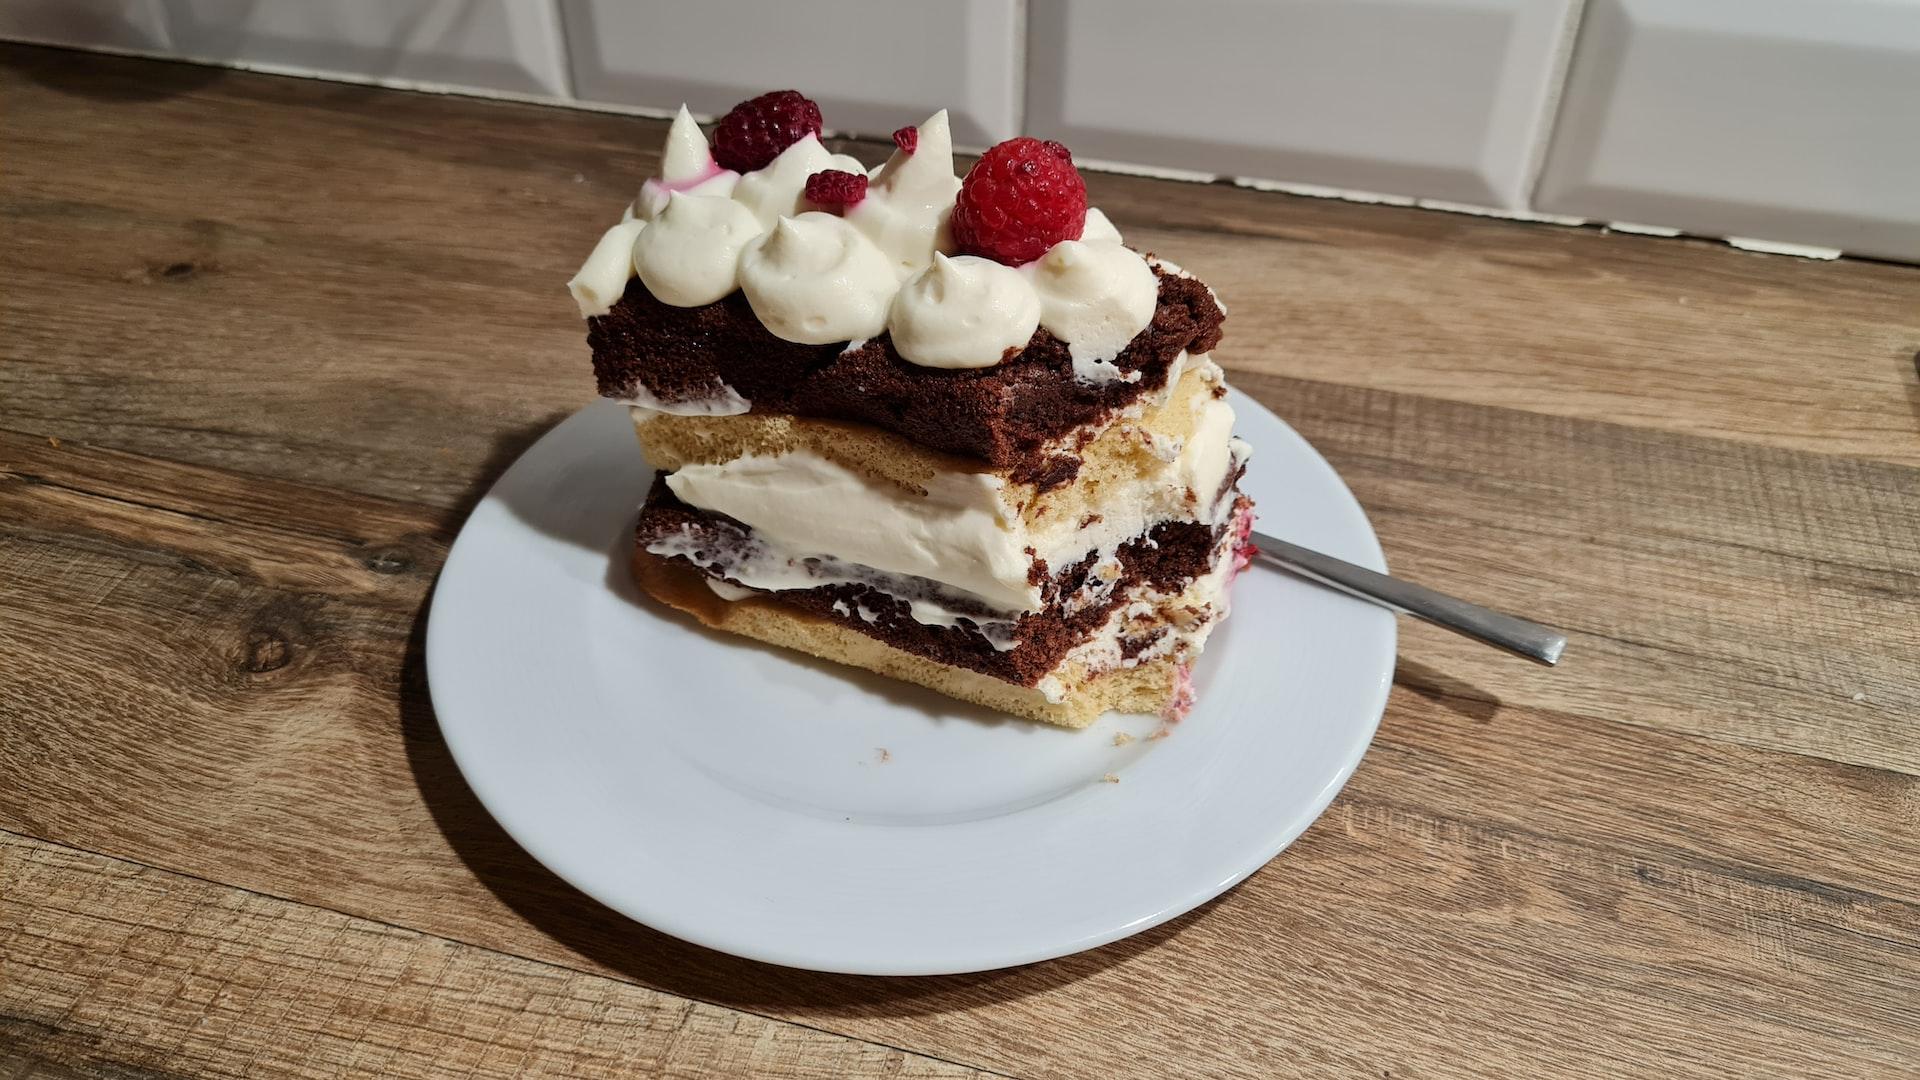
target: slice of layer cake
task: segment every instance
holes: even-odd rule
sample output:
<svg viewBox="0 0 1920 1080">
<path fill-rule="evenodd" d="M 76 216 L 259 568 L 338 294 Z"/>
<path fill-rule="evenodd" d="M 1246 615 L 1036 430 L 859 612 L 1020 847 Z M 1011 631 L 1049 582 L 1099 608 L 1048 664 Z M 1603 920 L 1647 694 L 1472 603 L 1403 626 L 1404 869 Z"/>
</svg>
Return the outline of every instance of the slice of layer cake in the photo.
<svg viewBox="0 0 1920 1080">
<path fill-rule="evenodd" d="M 627 219 L 608 231 L 570 286 L 586 317 L 601 394 L 629 403 L 647 459 L 663 471 L 639 513 L 633 569 L 645 592 L 711 626 L 892 676 L 1020 716 L 1079 728 L 1107 710 L 1181 715 L 1191 703 L 1190 665 L 1222 618 L 1253 512 L 1236 486 L 1246 461 L 1220 370 L 1209 358 L 1225 314 L 1209 289 L 1179 268 L 1130 249 L 1086 197 L 1065 147 L 1026 138 L 999 144 L 961 181 L 955 179 L 945 113 L 895 134 L 897 152 L 873 173 L 821 146 L 818 107 L 786 90 L 741 104 L 715 128 L 713 149 L 684 109 L 672 125 L 660 177 L 646 182 Z"/>
</svg>

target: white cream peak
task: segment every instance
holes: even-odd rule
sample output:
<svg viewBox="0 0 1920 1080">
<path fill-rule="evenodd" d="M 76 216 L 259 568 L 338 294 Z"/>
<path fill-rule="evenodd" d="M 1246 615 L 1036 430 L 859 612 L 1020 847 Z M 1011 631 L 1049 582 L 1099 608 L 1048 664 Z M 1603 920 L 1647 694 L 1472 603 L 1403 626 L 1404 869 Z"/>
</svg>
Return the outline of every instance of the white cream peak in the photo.
<svg viewBox="0 0 1920 1080">
<path fill-rule="evenodd" d="M 801 213 L 806 180 L 814 173 L 833 167 L 834 155 L 830 154 L 814 135 L 809 134 L 785 149 L 765 168 L 744 174 L 734 188 L 731 196 L 751 210 L 764 229 L 770 229 L 779 218 Z"/>
<path fill-rule="evenodd" d="M 568 289 L 576 301 L 582 318 L 605 315 L 624 293 L 627 283 L 634 273 L 633 254 L 635 240 L 646 225 L 645 221 L 630 218 L 608 229 L 604 234 L 578 272 L 568 283 Z"/>
<path fill-rule="evenodd" d="M 894 346 L 904 359 L 921 366 L 944 368 L 980 368 L 1000 363 L 1008 349 L 1024 349 L 1039 324 L 1040 304 L 1034 289 L 1019 271 L 982 257 L 935 254 L 931 266 L 908 281 L 894 299 L 888 324 Z"/>
<path fill-rule="evenodd" d="M 874 173 L 867 197 L 849 212 L 846 218 L 893 260 L 895 272 L 903 281 L 930 265 L 935 252 L 952 250 L 947 224 L 960 182 L 953 174 L 952 151 L 945 110 L 935 114 L 921 125 L 915 151 L 911 154 L 899 150 Z"/>
<path fill-rule="evenodd" d="M 904 281 L 929 266 L 935 253 L 952 248 L 948 228 L 950 208 L 928 208 L 910 205 L 903 206 L 888 199 L 886 195 L 870 189 L 869 194 L 847 214 L 847 220 L 886 254 L 891 261 L 897 277 Z"/>
<path fill-rule="evenodd" d="M 918 126 L 916 146 L 912 154 L 898 148 L 873 176 L 873 186 L 897 203 L 915 203 L 927 207 L 950 206 L 961 182 L 954 174 L 952 146 L 947 110 L 940 110 Z"/>
<path fill-rule="evenodd" d="M 707 139 L 686 107 L 682 105 L 671 124 L 662 154 L 660 179 L 670 183 L 682 183 L 704 179 L 720 168 L 712 157 Z"/>
<path fill-rule="evenodd" d="M 671 194 L 678 192 L 689 194 L 724 197 L 730 195 L 740 174 L 720 167 L 711 154 L 707 140 L 698 125 L 683 104 L 671 125 L 663 148 L 661 175 L 644 182 L 632 208 L 636 217 L 654 219 L 665 207 Z"/>
<path fill-rule="evenodd" d="M 716 302 L 738 287 L 738 271 L 742 250 L 761 233 L 760 225 L 749 210 L 729 198 L 674 193 L 660 215 L 638 235 L 633 248 L 633 262 L 641 279 L 656 298 L 671 306 L 692 307 Z"/>
<path fill-rule="evenodd" d="M 1096 207 L 1088 207 L 1082 234 L 1079 239 L 1084 242 L 1108 241 L 1119 244 L 1122 239 L 1121 234 L 1104 213 Z"/>
<path fill-rule="evenodd" d="M 751 308 L 770 332 L 781 339 L 804 344 L 824 344 L 876 336 L 885 328 L 889 308 L 899 284 L 887 257 L 847 222 L 831 213 L 811 212 L 779 219 L 771 231 L 748 247 L 740 259 L 739 279 Z"/>
</svg>

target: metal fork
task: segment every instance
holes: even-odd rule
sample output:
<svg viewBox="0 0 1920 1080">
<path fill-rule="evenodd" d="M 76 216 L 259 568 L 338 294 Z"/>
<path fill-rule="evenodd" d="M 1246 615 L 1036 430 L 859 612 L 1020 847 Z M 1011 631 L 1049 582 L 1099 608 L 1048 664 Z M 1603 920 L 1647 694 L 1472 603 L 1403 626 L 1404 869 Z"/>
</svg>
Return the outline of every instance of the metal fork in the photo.
<svg viewBox="0 0 1920 1080">
<path fill-rule="evenodd" d="M 1290 572 L 1395 611 L 1412 616 L 1547 666 L 1557 665 L 1566 643 L 1566 634 L 1547 626 L 1508 615 L 1349 563 L 1256 531 L 1251 538 L 1262 559 Z"/>
</svg>

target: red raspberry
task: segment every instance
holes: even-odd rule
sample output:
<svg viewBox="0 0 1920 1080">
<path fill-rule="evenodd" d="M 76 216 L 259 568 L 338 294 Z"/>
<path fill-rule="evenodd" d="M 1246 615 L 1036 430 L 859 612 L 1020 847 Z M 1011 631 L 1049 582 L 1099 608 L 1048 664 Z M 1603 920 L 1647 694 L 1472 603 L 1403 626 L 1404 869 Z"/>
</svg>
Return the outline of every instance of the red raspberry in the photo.
<svg viewBox="0 0 1920 1080">
<path fill-rule="evenodd" d="M 822 131 L 822 116 L 818 105 L 795 90 L 781 90 L 764 94 L 737 105 L 719 121 L 712 135 L 712 153 L 721 166 L 741 173 L 766 167 L 782 151 L 810 134 L 817 135 Z"/>
<path fill-rule="evenodd" d="M 1057 142 L 1022 137 L 1003 142 L 989 149 L 966 175 L 951 215 L 952 236 L 960 252 L 982 256 L 1016 267 L 1040 258 L 1053 244 L 1082 236 L 1087 208 L 1085 185 L 1073 163 L 1069 149 Z"/>
<path fill-rule="evenodd" d="M 829 212 L 843 214 L 858 204 L 866 195 L 869 183 L 868 176 L 839 170 L 824 170 L 813 174 L 806 181 L 804 191 L 806 200 Z"/>
<path fill-rule="evenodd" d="M 909 125 L 896 130 L 892 135 L 892 140 L 901 151 L 910 155 L 916 151 L 918 138 L 917 126 Z"/>
</svg>

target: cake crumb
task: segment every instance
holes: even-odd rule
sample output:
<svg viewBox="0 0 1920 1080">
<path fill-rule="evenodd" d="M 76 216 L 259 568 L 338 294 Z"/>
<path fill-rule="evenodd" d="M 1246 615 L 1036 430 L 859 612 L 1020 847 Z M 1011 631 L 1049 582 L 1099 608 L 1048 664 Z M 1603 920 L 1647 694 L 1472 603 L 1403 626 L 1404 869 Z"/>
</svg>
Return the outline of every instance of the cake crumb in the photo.
<svg viewBox="0 0 1920 1080">
<path fill-rule="evenodd" d="M 60 441 L 57 437 L 49 436 L 47 438 L 48 445 L 55 449 L 59 449 L 61 445 Z"/>
<path fill-rule="evenodd" d="M 1171 726 L 1163 726 L 1145 738 L 1149 741 L 1156 741 L 1168 737 L 1171 733 Z"/>
<path fill-rule="evenodd" d="M 1867 695 L 1863 692 L 1856 692 L 1851 697 L 1851 701 L 1855 703 L 1864 703 L 1868 700 Z"/>
<path fill-rule="evenodd" d="M 1116 747 L 1121 747 L 1129 744 L 1135 740 L 1134 736 L 1126 732 L 1122 731 L 1115 734 L 1112 741 L 1112 745 Z"/>
<path fill-rule="evenodd" d="M 882 764 L 886 764 L 892 760 L 892 754 L 886 747 L 878 747 L 874 749 L 877 763 Z"/>
<path fill-rule="evenodd" d="M 1120 782 L 1120 778 L 1115 774 L 1110 772 L 1103 775 L 1100 782 L 1107 783 L 1116 784 Z"/>
</svg>

